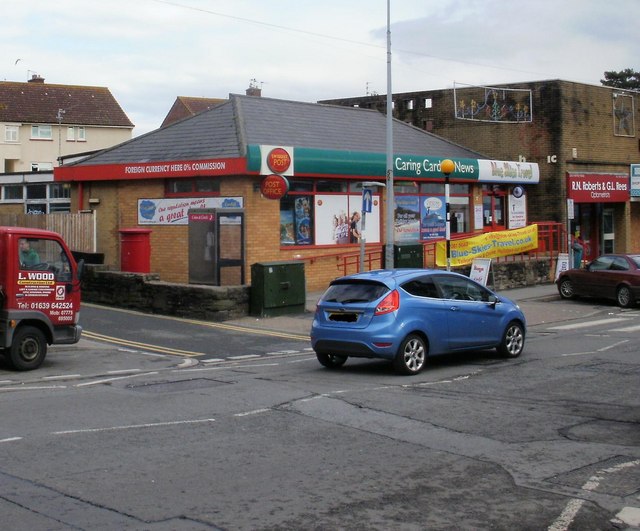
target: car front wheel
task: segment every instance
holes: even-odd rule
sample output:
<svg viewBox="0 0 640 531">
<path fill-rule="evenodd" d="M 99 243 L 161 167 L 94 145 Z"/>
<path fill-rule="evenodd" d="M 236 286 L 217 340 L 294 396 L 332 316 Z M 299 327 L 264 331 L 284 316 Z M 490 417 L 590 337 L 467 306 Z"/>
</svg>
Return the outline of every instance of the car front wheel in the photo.
<svg viewBox="0 0 640 531">
<path fill-rule="evenodd" d="M 509 323 L 505 331 L 500 345 L 498 348 L 498 352 L 505 357 L 514 358 L 520 356 L 524 347 L 525 335 L 523 326 L 516 321 Z"/>
<path fill-rule="evenodd" d="M 569 279 L 563 279 L 558 286 L 559 293 L 562 298 L 566 299 L 570 299 L 575 297 L 573 282 Z"/>
<path fill-rule="evenodd" d="M 425 366 L 428 352 L 428 348 L 427 344 L 423 338 L 416 334 L 409 334 L 403 341 L 394 360 L 394 367 L 398 373 L 406 375 L 411 375 L 419 373 Z"/>
<path fill-rule="evenodd" d="M 628 308 L 632 306 L 635 302 L 632 295 L 630 288 L 627 286 L 620 286 L 617 291 L 616 297 L 618 305 L 623 308 Z"/>
<path fill-rule="evenodd" d="M 333 369 L 339 368 L 346 362 L 347 358 L 346 356 L 332 355 L 333 354 L 316 353 L 317 358 L 321 365 L 328 368 Z"/>
</svg>

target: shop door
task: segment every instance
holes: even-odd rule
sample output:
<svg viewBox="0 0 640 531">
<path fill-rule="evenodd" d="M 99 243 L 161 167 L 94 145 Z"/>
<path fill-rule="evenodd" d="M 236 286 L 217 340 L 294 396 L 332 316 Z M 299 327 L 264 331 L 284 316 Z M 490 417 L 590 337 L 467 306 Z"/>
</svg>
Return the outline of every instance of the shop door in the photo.
<svg viewBox="0 0 640 531">
<path fill-rule="evenodd" d="M 602 235 L 603 253 L 615 253 L 615 247 L 614 243 L 615 241 L 614 218 L 614 210 L 611 208 L 604 208 L 602 218 Z"/>
<path fill-rule="evenodd" d="M 506 225 L 506 190 L 503 190 L 501 186 L 496 185 L 489 188 L 483 189 L 483 226 L 485 231 L 493 231 L 504 230 Z"/>
<path fill-rule="evenodd" d="M 245 256 L 244 217 L 244 209 L 190 209 L 188 214 L 189 226 L 189 283 L 224 286 L 231 285 L 241 285 L 245 283 L 244 260 Z"/>
</svg>

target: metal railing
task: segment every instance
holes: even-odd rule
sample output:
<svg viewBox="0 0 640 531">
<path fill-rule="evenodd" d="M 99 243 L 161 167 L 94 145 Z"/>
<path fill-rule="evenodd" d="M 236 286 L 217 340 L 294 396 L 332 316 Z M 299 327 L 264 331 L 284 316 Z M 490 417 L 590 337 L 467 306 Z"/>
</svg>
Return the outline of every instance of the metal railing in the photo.
<svg viewBox="0 0 640 531">
<path fill-rule="evenodd" d="M 546 258 L 556 259 L 559 252 L 567 252 L 566 228 L 562 223 L 554 222 L 537 222 L 538 228 L 538 249 L 518 254 L 495 258 L 496 263 L 511 262 L 521 262 Z M 337 270 L 342 276 L 360 271 L 360 251 L 350 251 L 303 257 L 298 258 L 311 264 L 321 260 L 335 260 Z M 367 244 L 365 248 L 364 261 L 365 270 L 384 268 L 384 258 L 385 250 L 383 244 Z M 436 267 L 436 244 L 446 240 L 438 239 L 423 243 L 423 267 L 430 268 Z M 452 238 L 457 239 L 470 237 L 466 235 Z"/>
</svg>

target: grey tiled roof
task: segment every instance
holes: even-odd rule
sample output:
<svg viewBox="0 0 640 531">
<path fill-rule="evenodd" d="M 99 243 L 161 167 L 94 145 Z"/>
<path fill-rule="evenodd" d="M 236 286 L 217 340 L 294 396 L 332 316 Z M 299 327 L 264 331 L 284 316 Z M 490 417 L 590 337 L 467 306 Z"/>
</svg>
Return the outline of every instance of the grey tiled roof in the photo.
<svg viewBox="0 0 640 531">
<path fill-rule="evenodd" d="M 225 158 L 245 157 L 247 145 L 265 144 L 378 153 L 386 152 L 386 116 L 374 110 L 230 94 L 230 100 L 201 113 L 103 151 L 78 163 L 83 165 Z M 395 153 L 460 158 L 487 158 L 482 155 L 400 121 L 393 120 L 393 141 Z"/>
</svg>

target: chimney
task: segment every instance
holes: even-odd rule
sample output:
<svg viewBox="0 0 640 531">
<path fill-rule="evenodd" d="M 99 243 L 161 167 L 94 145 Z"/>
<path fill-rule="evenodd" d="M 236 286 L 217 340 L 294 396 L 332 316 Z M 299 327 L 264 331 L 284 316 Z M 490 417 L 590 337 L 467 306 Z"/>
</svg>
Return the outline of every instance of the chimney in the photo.
<svg viewBox="0 0 640 531">
<path fill-rule="evenodd" d="M 37 74 L 33 74 L 31 78 L 26 82 L 33 83 L 39 83 L 44 84 L 45 79 Z"/>
<path fill-rule="evenodd" d="M 249 88 L 246 89 L 246 95 L 248 96 L 252 96 L 261 97 L 261 88 L 259 84 L 255 78 L 250 80 Z"/>
</svg>

